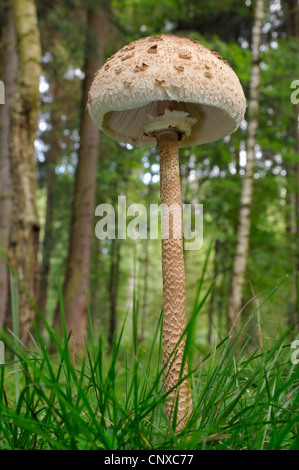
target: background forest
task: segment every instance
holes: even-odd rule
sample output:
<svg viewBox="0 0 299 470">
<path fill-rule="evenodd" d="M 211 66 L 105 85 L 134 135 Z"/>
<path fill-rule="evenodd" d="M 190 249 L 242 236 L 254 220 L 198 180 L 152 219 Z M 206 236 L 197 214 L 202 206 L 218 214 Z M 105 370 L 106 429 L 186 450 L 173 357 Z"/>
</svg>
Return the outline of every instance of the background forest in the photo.
<svg viewBox="0 0 299 470">
<path fill-rule="evenodd" d="M 125 195 L 128 203 L 159 203 L 159 159 L 156 148 L 137 149 L 113 141 L 97 131 L 86 111 L 87 92 L 95 71 L 108 57 L 125 44 L 140 37 L 160 33 L 168 33 L 192 37 L 223 56 L 237 73 L 248 101 L 250 97 L 250 79 L 254 62 L 252 58 L 252 28 L 254 17 L 254 2 L 231 0 L 219 2 L 177 1 L 67 1 L 1 2 L 1 76 L 6 88 L 6 105 L 1 107 L 1 208 L 0 231 L 2 251 L 11 264 L 10 282 L 17 273 L 24 287 L 50 322 L 57 316 L 59 282 L 63 285 L 66 319 L 69 326 L 77 324 L 78 331 L 84 327 L 88 308 L 96 328 L 111 343 L 113 335 L 132 306 L 134 288 L 136 293 L 140 339 L 151 335 L 161 310 L 160 240 L 98 240 L 95 235 L 95 207 L 103 202 L 117 206 L 118 196 Z M 263 317 L 264 333 L 272 338 L 281 329 L 297 321 L 298 223 L 298 170 L 298 100 L 291 86 L 298 77 L 298 1 L 277 1 L 265 2 L 258 60 L 261 85 L 256 92 L 258 112 L 254 144 L 254 168 L 249 176 L 253 185 L 248 217 L 251 221 L 248 255 L 240 308 L 244 319 L 283 279 L 283 284 L 267 303 Z M 236 277 L 233 267 L 237 244 L 241 194 L 248 154 L 248 114 L 237 132 L 221 141 L 180 151 L 183 202 L 204 204 L 203 245 L 200 250 L 186 252 L 187 299 L 190 311 L 207 252 L 212 246 L 204 281 L 207 288 L 214 282 L 214 288 L 201 313 L 197 329 L 197 342 L 204 348 L 216 334 L 226 332 L 230 298 Z M 1 285 L 0 323 L 2 327 L 11 323 L 9 270 L 1 259 Z M 23 326 L 36 314 L 20 288 L 20 335 L 25 338 L 29 330 Z M 29 31 L 30 38 L 16 39 L 13 11 L 22 17 L 19 36 Z M 21 107 L 24 112 L 21 123 L 14 117 Z M 35 96 L 37 79 L 39 84 L 39 96 Z M 8 159 L 12 164 L 8 174 Z"/>
<path fill-rule="evenodd" d="M 61 324 L 62 298 L 67 329 L 72 331 L 76 350 L 80 350 L 87 325 L 91 321 L 95 334 L 101 336 L 108 352 L 125 321 L 123 344 L 131 345 L 134 308 L 139 342 L 145 345 L 152 340 L 162 311 L 161 240 L 132 239 L 99 240 L 95 234 L 97 205 L 107 202 L 117 208 L 118 196 L 126 196 L 128 203 L 159 204 L 159 156 L 156 148 L 137 148 L 112 141 L 95 127 L 86 110 L 87 94 L 95 72 L 112 54 L 131 41 L 144 36 L 166 33 L 194 38 L 226 59 L 240 79 L 248 104 L 247 112 L 239 130 L 220 141 L 180 151 L 181 180 L 183 203 L 203 204 L 203 245 L 198 251 L 185 251 L 187 315 L 191 314 L 199 286 L 202 297 L 209 291 L 198 316 L 193 340 L 199 357 L 210 351 L 212 344 L 226 335 L 235 321 L 240 327 L 259 305 L 259 315 L 248 329 L 252 346 L 276 339 L 289 327 L 298 323 L 299 219 L 299 69 L 299 0 L 252 1 L 248 0 L 0 0 L 0 78 L 5 87 L 5 104 L 0 106 L 0 328 L 12 330 L 25 345 L 31 341 L 33 318 L 43 328 L 37 309 L 58 332 Z M 289 337 L 295 339 L 295 328 Z"/>
</svg>

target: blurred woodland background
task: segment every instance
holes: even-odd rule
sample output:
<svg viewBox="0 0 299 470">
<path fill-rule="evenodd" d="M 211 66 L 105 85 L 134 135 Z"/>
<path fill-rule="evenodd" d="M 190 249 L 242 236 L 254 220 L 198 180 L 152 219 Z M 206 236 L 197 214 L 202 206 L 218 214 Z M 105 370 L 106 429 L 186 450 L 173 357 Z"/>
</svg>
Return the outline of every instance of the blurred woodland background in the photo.
<svg viewBox="0 0 299 470">
<path fill-rule="evenodd" d="M 186 251 L 187 314 L 191 309 L 206 260 L 203 294 L 215 283 L 198 317 L 195 342 L 200 350 L 205 350 L 214 339 L 225 334 L 240 313 L 239 322 L 244 321 L 258 305 L 262 304 L 259 324 L 265 337 L 271 338 L 298 321 L 299 219 L 299 8 L 298 0 L 50 0 L 0 0 L 0 79 L 5 87 L 5 103 L 0 106 L 0 328 L 13 328 L 24 342 L 28 341 L 32 318 L 39 322 L 32 300 L 54 328 L 59 328 L 61 307 L 58 296 L 61 289 L 67 327 L 75 333 L 74 341 L 79 345 L 89 317 L 97 334 L 101 334 L 111 346 L 114 335 L 127 317 L 125 338 L 131 342 L 132 308 L 135 300 L 140 341 L 152 338 L 162 307 L 161 240 L 97 239 L 95 233 L 97 204 L 108 203 L 117 208 L 118 196 L 125 195 L 128 203 L 159 204 L 159 158 L 156 148 L 138 149 L 110 140 L 94 126 L 86 110 L 87 93 L 95 72 L 109 56 L 130 41 L 153 34 L 166 33 L 194 38 L 226 59 L 239 77 L 248 102 L 248 110 L 239 131 L 220 141 L 180 151 L 182 194 L 184 203 L 203 204 L 203 247 L 197 251 Z M 257 328 L 251 332 L 259 342 Z"/>
</svg>

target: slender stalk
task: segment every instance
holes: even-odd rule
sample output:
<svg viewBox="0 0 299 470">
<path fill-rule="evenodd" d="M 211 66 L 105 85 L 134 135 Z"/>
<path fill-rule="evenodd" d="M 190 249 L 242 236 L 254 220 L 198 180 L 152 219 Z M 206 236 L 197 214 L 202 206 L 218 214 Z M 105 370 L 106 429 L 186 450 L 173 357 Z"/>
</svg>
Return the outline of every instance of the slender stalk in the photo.
<svg viewBox="0 0 299 470">
<path fill-rule="evenodd" d="M 182 376 L 182 364 L 185 343 L 184 339 L 176 346 L 180 339 L 186 326 L 186 309 L 185 274 L 183 250 L 183 234 L 182 211 L 178 147 L 177 143 L 178 137 L 176 130 L 166 130 L 159 133 L 157 140 L 160 156 L 160 191 L 162 206 L 162 228 L 161 232 L 162 244 L 163 305 L 164 316 L 163 325 L 163 362 L 165 366 L 164 377 L 164 389 L 166 393 L 176 385 Z M 189 383 L 186 379 L 178 387 L 169 394 L 166 404 L 166 412 L 169 419 L 173 422 L 175 406 L 177 402 L 177 422 L 176 431 L 184 427 L 186 419 L 191 412 L 192 406 Z M 187 372 L 184 367 L 183 376 Z"/>
</svg>

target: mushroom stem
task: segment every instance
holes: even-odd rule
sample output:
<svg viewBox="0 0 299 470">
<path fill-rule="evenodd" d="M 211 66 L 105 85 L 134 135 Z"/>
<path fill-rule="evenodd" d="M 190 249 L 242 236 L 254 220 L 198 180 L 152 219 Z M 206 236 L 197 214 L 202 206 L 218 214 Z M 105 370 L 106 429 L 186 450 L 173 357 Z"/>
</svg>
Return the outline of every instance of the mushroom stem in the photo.
<svg viewBox="0 0 299 470">
<path fill-rule="evenodd" d="M 178 146 L 178 132 L 174 128 L 158 132 L 157 143 L 160 155 L 160 193 L 162 205 L 162 229 L 161 233 L 162 243 L 163 305 L 164 318 L 163 323 L 163 348 L 162 352 L 164 368 L 164 390 L 167 394 L 177 384 L 179 380 L 187 374 L 187 366 L 182 371 L 182 363 L 184 354 L 185 340 L 182 336 L 186 326 L 186 307 L 185 274 L 183 248 L 183 225 Z M 182 430 L 192 409 L 191 390 L 189 382 L 187 379 L 169 393 L 166 403 L 166 414 L 172 423 L 176 409 L 176 431 Z"/>
</svg>

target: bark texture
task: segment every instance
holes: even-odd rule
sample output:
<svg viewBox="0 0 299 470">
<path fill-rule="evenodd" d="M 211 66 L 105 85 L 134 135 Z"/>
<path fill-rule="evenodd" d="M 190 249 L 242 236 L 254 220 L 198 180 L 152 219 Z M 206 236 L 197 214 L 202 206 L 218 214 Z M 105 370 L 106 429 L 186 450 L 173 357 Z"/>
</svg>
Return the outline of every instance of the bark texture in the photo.
<svg viewBox="0 0 299 470">
<path fill-rule="evenodd" d="M 58 136 L 61 134 L 61 114 L 59 105 L 63 107 L 63 102 L 64 96 L 62 86 L 56 73 L 51 84 L 53 100 L 53 104 L 51 120 L 52 129 L 48 143 L 50 147 L 46 154 L 46 158 L 44 170 L 47 193 L 45 221 L 44 230 L 44 234 L 41 252 L 42 256 L 40 271 L 39 287 L 38 306 L 42 314 L 46 317 L 46 310 L 48 294 L 48 280 L 50 269 L 50 261 L 52 252 L 55 242 L 53 235 L 53 224 L 55 220 L 54 214 L 55 206 L 55 186 L 56 176 L 55 169 L 58 158 L 60 154 L 60 144 Z"/>
<path fill-rule="evenodd" d="M 290 245 L 293 255 L 293 276 L 294 280 L 292 288 L 292 294 L 288 300 L 288 326 L 292 327 L 296 325 L 295 335 L 299 328 L 299 246 L 298 242 L 299 230 L 299 158 L 293 162 L 285 162 L 289 178 L 290 184 L 286 197 L 287 204 L 286 219 L 286 230 L 289 239 Z M 284 18 L 286 23 L 288 38 L 298 40 L 299 36 L 299 5 L 297 0 L 289 0 L 284 2 Z M 293 107 L 294 111 L 293 115 L 294 121 L 294 127 L 290 131 L 291 135 L 293 134 L 295 141 L 294 151 L 299 156 L 299 105 L 294 103 Z M 292 42 L 290 42 L 290 48 L 292 48 Z"/>
<path fill-rule="evenodd" d="M 253 178 L 255 159 L 255 151 L 256 137 L 258 125 L 259 105 L 260 77 L 260 48 L 265 5 L 265 0 L 257 0 L 255 7 L 254 20 L 252 32 L 252 65 L 249 94 L 248 115 L 248 127 L 247 148 L 245 174 L 242 183 L 237 239 L 236 250 L 233 265 L 233 269 L 231 283 L 231 290 L 228 308 L 228 330 L 234 325 L 240 326 L 240 313 L 242 306 L 242 295 L 248 255 L 251 218 L 251 208 L 253 193 Z"/>
<path fill-rule="evenodd" d="M 88 9 L 87 26 L 86 59 L 84 69 L 85 77 L 83 85 L 83 92 L 80 133 L 80 146 L 75 181 L 75 187 L 70 236 L 70 242 L 65 281 L 63 288 L 63 298 L 67 331 L 72 330 L 73 343 L 78 350 L 84 346 L 84 335 L 86 326 L 87 310 L 87 299 L 89 291 L 90 263 L 93 229 L 96 181 L 96 174 L 99 140 L 99 131 L 92 121 L 86 109 L 87 96 L 95 71 L 103 64 L 104 55 L 105 28 L 107 15 L 106 10 L 100 8 Z"/>
<path fill-rule="evenodd" d="M 0 104 L 0 189 L 0 267 L 0 328 L 3 327 L 7 311 L 8 295 L 8 269 L 4 258 L 8 256 L 9 240 L 11 224 L 12 210 L 12 187 L 10 167 L 10 118 L 13 95 L 14 95 L 16 75 L 17 71 L 17 57 L 15 32 L 12 9 L 8 7 L 5 13 L 6 23 L 3 32 L 2 43 L 3 43 L 2 66 L 3 71 L 1 77 L 5 86 L 5 104 Z"/>
<path fill-rule="evenodd" d="M 162 242 L 162 265 L 163 287 L 163 362 L 165 366 L 164 373 L 164 387 L 166 394 L 174 387 L 176 387 L 168 396 L 166 403 L 166 414 L 172 422 L 174 410 L 177 402 L 177 421 L 176 430 L 182 429 L 192 409 L 191 391 L 189 381 L 185 380 L 176 388 L 178 381 L 187 374 L 187 366 L 182 369 L 185 343 L 185 337 L 180 341 L 186 325 L 186 307 L 185 276 L 183 245 L 182 203 L 181 196 L 179 161 L 177 141 L 178 137 L 176 131 L 161 131 L 158 136 L 158 145 L 160 156 L 160 190 L 162 206 L 162 228 L 161 232 Z M 164 211 L 164 207 L 168 208 L 175 207 L 179 209 L 173 212 Z M 179 228 L 179 238 L 176 233 Z"/>
<path fill-rule="evenodd" d="M 35 2 L 31 0 L 12 0 L 15 30 L 17 40 L 18 62 L 17 79 L 11 117 L 11 171 L 13 195 L 13 212 L 10 245 L 10 260 L 18 275 L 20 288 L 19 297 L 20 339 L 24 342 L 28 340 L 28 329 L 35 314 L 30 298 L 36 301 L 38 282 L 38 264 L 39 232 L 40 228 L 36 203 L 36 169 L 34 143 L 36 133 L 38 112 L 40 104 L 39 87 L 41 50 Z"/>
<path fill-rule="evenodd" d="M 294 285 L 295 295 L 294 322 L 297 326 L 297 332 L 299 329 L 299 248 L 298 244 L 299 230 L 299 157 L 295 165 L 295 239 L 297 242 L 295 248 L 295 268 Z M 292 33 L 296 39 L 299 39 L 299 6 L 297 0 L 293 0 L 293 14 L 291 18 L 293 29 Z M 299 156 L 299 106 L 297 103 L 295 106 L 295 150 L 298 156 Z"/>
<path fill-rule="evenodd" d="M 110 268 L 109 291 L 110 315 L 109 320 L 109 324 L 108 341 L 110 352 L 112 351 L 113 347 L 114 338 L 117 328 L 117 306 L 118 294 L 119 276 L 120 254 L 120 247 L 119 240 L 113 239 L 111 243 L 110 262 Z"/>
</svg>

